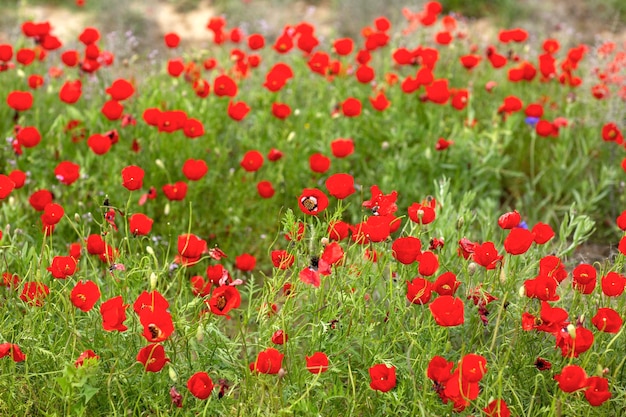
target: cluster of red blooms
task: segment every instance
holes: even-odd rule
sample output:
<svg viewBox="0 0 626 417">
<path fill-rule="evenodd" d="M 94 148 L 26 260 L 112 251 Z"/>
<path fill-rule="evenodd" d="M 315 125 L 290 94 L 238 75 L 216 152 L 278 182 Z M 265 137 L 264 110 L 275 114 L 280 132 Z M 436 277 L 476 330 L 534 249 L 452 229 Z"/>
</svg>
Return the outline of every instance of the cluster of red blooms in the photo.
<svg viewBox="0 0 626 417">
<path fill-rule="evenodd" d="M 433 381 L 435 390 L 445 405 L 450 401 L 454 407 L 454 411 L 459 412 L 463 411 L 469 404 L 479 396 L 479 382 L 483 378 L 487 371 L 487 361 L 483 356 L 475 354 L 467 354 L 461 358 L 457 366 L 453 372 L 454 363 L 440 356 L 433 357 L 429 363 L 427 371 L 427 377 Z M 510 414 L 504 402 L 500 400 L 498 405 L 499 409 L 499 414 L 487 414 L 502 417 L 508 417 Z"/>
</svg>

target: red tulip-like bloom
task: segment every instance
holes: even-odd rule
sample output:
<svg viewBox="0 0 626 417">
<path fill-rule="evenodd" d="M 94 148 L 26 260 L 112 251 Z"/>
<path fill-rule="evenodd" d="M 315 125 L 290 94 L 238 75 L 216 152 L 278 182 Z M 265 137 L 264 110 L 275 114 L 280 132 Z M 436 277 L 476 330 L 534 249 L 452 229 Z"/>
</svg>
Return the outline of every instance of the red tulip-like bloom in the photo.
<svg viewBox="0 0 626 417">
<path fill-rule="evenodd" d="M 187 118 L 182 125 L 182 129 L 185 136 L 190 139 L 194 139 L 203 136 L 205 132 L 202 122 L 194 118 Z"/>
<path fill-rule="evenodd" d="M 421 242 L 418 238 L 409 236 L 410 237 L 404 237 L 398 238 L 393 242 L 392 247 L 392 256 L 402 264 L 408 265 L 416 261 L 417 257 L 421 254 Z"/>
<path fill-rule="evenodd" d="M 587 384 L 587 376 L 585 371 L 580 366 L 576 365 L 567 365 L 562 369 L 560 374 L 555 375 L 554 378 L 558 383 L 560 389 L 565 392 L 570 393 L 578 390 L 584 388 Z"/>
<path fill-rule="evenodd" d="M 287 342 L 288 338 L 288 335 L 282 330 L 278 330 L 273 334 L 271 339 L 274 344 L 278 345 L 282 345 Z"/>
<path fill-rule="evenodd" d="M 358 99 L 350 97 L 343 102 L 341 106 L 342 112 L 344 116 L 349 117 L 355 117 L 361 115 L 362 105 Z"/>
<path fill-rule="evenodd" d="M 62 183 L 66 185 L 70 185 L 76 181 L 79 177 L 80 173 L 80 165 L 67 161 L 63 161 L 58 164 L 55 168 L 54 173 L 57 179 Z"/>
<path fill-rule="evenodd" d="M 164 349 L 162 345 L 157 343 L 158 344 L 151 344 L 141 349 L 138 353 L 137 358 L 136 358 L 138 362 L 142 363 L 146 372 L 159 372 L 163 368 L 166 363 L 170 361 L 165 355 Z"/>
<path fill-rule="evenodd" d="M 498 220 L 498 225 L 503 229 L 512 229 L 518 226 L 521 221 L 521 215 L 516 211 L 508 212 L 501 215 Z"/>
<path fill-rule="evenodd" d="M 532 232 L 527 229 L 521 228 L 516 227 L 516 228 L 511 229 L 504 241 L 504 247 L 506 252 L 512 255 L 519 255 L 525 253 L 529 249 L 532 244 L 534 240 L 534 236 Z"/>
<path fill-rule="evenodd" d="M 432 291 L 432 284 L 427 280 L 423 278 L 417 277 L 410 282 L 407 281 L 407 290 L 406 297 L 411 303 L 424 305 L 430 302 Z"/>
<path fill-rule="evenodd" d="M 65 279 L 69 276 L 71 276 L 75 273 L 77 266 L 77 260 L 70 256 L 55 256 L 52 261 L 51 266 L 47 268 L 54 278 L 61 279 Z"/>
<path fill-rule="evenodd" d="M 26 360 L 26 355 L 22 352 L 20 348 L 17 344 L 7 343 L 0 343 L 0 359 L 10 355 L 11 359 L 15 362 L 22 362 Z"/>
<path fill-rule="evenodd" d="M 282 362 L 284 355 L 277 350 L 273 348 L 267 348 L 266 350 L 259 352 L 259 353 L 255 362 L 250 364 L 251 371 L 256 371 L 261 373 L 270 374 L 277 374 L 282 366 Z"/>
<path fill-rule="evenodd" d="M 130 191 L 139 190 L 143 185 L 144 171 L 143 169 L 139 167 L 134 165 L 130 165 L 122 169 L 121 173 L 122 177 L 122 185 Z"/>
<path fill-rule="evenodd" d="M 263 198 L 270 198 L 274 196 L 275 192 L 275 190 L 271 182 L 265 180 L 258 183 L 257 184 L 257 191 L 259 195 Z"/>
<path fill-rule="evenodd" d="M 354 178 L 350 174 L 344 173 L 332 174 L 326 181 L 325 184 L 329 192 L 329 194 L 338 199 L 343 199 L 347 197 L 355 192 L 354 182 Z"/>
<path fill-rule="evenodd" d="M 511 413 L 505 401 L 501 399 L 497 399 L 490 402 L 487 407 L 483 408 L 483 412 L 485 413 L 487 417 L 510 417 Z"/>
<path fill-rule="evenodd" d="M 175 48 L 179 45 L 180 41 L 180 36 L 174 32 L 170 32 L 164 35 L 164 39 L 165 45 L 169 48 Z"/>
<path fill-rule="evenodd" d="M 263 164 L 264 160 L 263 155 L 259 151 L 255 150 L 251 150 L 246 153 L 241 160 L 240 165 L 243 169 L 249 172 L 254 172 L 260 169 Z"/>
<path fill-rule="evenodd" d="M 256 258 L 252 255 L 247 253 L 243 253 L 245 254 L 240 255 L 235 258 L 235 268 L 241 271 L 251 271 L 255 269 L 256 263 Z"/>
<path fill-rule="evenodd" d="M 432 286 L 433 291 L 437 292 L 438 295 L 448 295 L 453 296 L 458 288 L 462 282 L 456 280 L 456 275 L 451 272 L 445 272 L 439 276 Z"/>
<path fill-rule="evenodd" d="M 603 332 L 610 333 L 618 333 L 623 323 L 623 320 L 619 313 L 614 310 L 610 308 L 599 308 L 596 314 L 591 321 L 594 326 L 599 330 Z"/>
<path fill-rule="evenodd" d="M 141 236 L 149 234 L 152 228 L 153 222 L 151 218 L 142 213 L 133 213 L 129 218 L 129 231 L 135 236 Z"/>
<path fill-rule="evenodd" d="M 101 304 L 100 311 L 102 318 L 102 325 L 105 331 L 112 331 L 116 330 L 120 332 L 126 331 L 127 327 L 123 323 L 126 319 L 126 310 L 129 305 L 124 304 L 121 295 L 108 300 Z"/>
<path fill-rule="evenodd" d="M 106 89 L 106 93 L 110 95 L 113 100 L 117 101 L 121 101 L 125 100 L 129 98 L 134 94 L 135 90 L 132 84 L 128 81 L 120 78 L 115 80 L 111 85 L 111 86 Z"/>
<path fill-rule="evenodd" d="M 20 296 L 20 299 L 25 302 L 32 306 L 38 307 L 42 306 L 45 299 L 49 294 L 49 289 L 46 284 L 35 282 L 25 282 L 22 292 Z"/>
<path fill-rule="evenodd" d="M 291 113 L 291 109 L 289 105 L 282 103 L 273 103 L 272 106 L 272 114 L 277 118 L 283 120 L 287 118 Z"/>
<path fill-rule="evenodd" d="M 480 245 L 475 245 L 474 250 L 472 257 L 475 262 L 480 265 L 488 269 L 495 269 L 496 267 L 503 258 L 503 256 L 498 254 L 497 250 L 492 242 L 486 242 Z"/>
<path fill-rule="evenodd" d="M 342 158 L 346 157 L 350 155 L 354 152 L 354 143 L 353 139 L 349 138 L 344 139 L 339 137 L 331 142 L 331 151 L 334 157 L 338 158 Z"/>
<path fill-rule="evenodd" d="M 350 38 L 341 38 L 334 41 L 333 46 L 334 51 L 339 55 L 343 56 L 348 55 L 353 52 L 354 45 L 354 41 Z"/>
<path fill-rule="evenodd" d="M 207 249 L 206 241 L 192 234 L 179 235 L 177 243 L 178 255 L 177 260 L 182 262 L 185 265 L 192 265 L 198 262 L 203 253 L 206 253 Z"/>
<path fill-rule="evenodd" d="M 15 188 L 15 183 L 9 176 L 2 174 L 0 174 L 0 200 L 5 199 L 8 197 Z"/>
<path fill-rule="evenodd" d="M 391 103 L 388 99 L 383 91 L 381 91 L 374 97 L 369 97 L 369 100 L 371 105 L 374 110 L 381 112 L 387 109 L 391 104 Z"/>
<path fill-rule="evenodd" d="M 140 321 L 144 329 L 142 334 L 147 340 L 149 342 L 155 343 L 164 341 L 174 332 L 174 326 L 170 313 L 163 309 L 157 309 L 153 310 L 145 308 L 141 310 L 139 314 Z"/>
<path fill-rule="evenodd" d="M 611 271 L 601 278 L 601 286 L 603 294 L 610 297 L 617 297 L 623 294 L 626 283 L 626 277 L 614 271 Z"/>
<path fill-rule="evenodd" d="M 60 100 L 68 104 L 72 104 L 78 101 L 82 94 L 82 83 L 79 79 L 74 81 L 66 81 L 61 88 L 59 92 L 59 96 Z"/>
<path fill-rule="evenodd" d="M 214 290 L 210 298 L 207 302 L 212 312 L 217 315 L 227 315 L 231 309 L 240 307 L 241 301 L 241 297 L 239 292 L 236 287 L 228 285 L 221 285 Z"/>
<path fill-rule="evenodd" d="M 429 308 L 433 317 L 438 325 L 448 327 L 456 326 L 464 323 L 464 305 L 462 300 L 449 295 L 438 296 L 434 301 L 429 304 Z"/>
<path fill-rule="evenodd" d="M 316 352 L 311 356 L 305 356 L 306 362 L 306 369 L 311 373 L 316 374 L 325 372 L 328 370 L 329 362 L 328 358 L 326 354 L 322 352 Z"/>
<path fill-rule="evenodd" d="M 90 311 L 94 306 L 96 302 L 100 299 L 101 294 L 97 284 L 91 281 L 81 281 L 77 282 L 70 294 L 70 299 L 73 305 L 81 310 L 81 311 L 86 312 Z"/>
<path fill-rule="evenodd" d="M 225 96 L 232 97 L 236 96 L 238 90 L 237 85 L 233 79 L 227 75 L 221 75 L 216 77 L 214 81 L 214 86 L 213 90 L 216 96 L 220 97 Z"/>
<path fill-rule="evenodd" d="M 279 269 L 287 269 L 293 265 L 295 258 L 292 254 L 290 254 L 285 250 L 273 250 L 271 253 L 271 259 L 274 266 Z"/>
<path fill-rule="evenodd" d="M 188 186 L 184 181 L 179 181 L 173 184 L 167 184 L 163 185 L 162 190 L 165 196 L 171 201 L 180 201 L 184 199 L 187 193 Z"/>
<path fill-rule="evenodd" d="M 84 365 L 86 360 L 96 360 L 100 358 L 93 350 L 86 350 L 81 353 L 76 360 L 74 364 L 76 368 L 78 368 Z"/>
<path fill-rule="evenodd" d="M 25 91 L 13 91 L 8 94 L 6 102 L 12 108 L 17 111 L 23 111 L 27 110 L 31 108 L 33 103 L 33 97 L 31 92 Z"/>
<path fill-rule="evenodd" d="M 250 107 L 246 103 L 242 101 L 236 102 L 230 101 L 227 110 L 229 117 L 236 121 L 240 121 L 245 118 L 249 111 L 250 111 Z"/>
<path fill-rule="evenodd" d="M 144 291 L 140 294 L 136 300 L 133 305 L 133 309 L 137 315 L 141 315 L 143 310 L 148 310 L 153 312 L 160 311 L 166 311 L 169 306 L 169 303 L 158 291 L 154 290 L 150 292 Z"/>
<path fill-rule="evenodd" d="M 602 405 L 606 401 L 610 399 L 612 395 L 609 390 L 608 381 L 606 378 L 596 376 L 592 376 L 587 379 L 587 387 L 585 391 L 585 397 L 589 403 L 591 405 L 596 407 Z"/>
<path fill-rule="evenodd" d="M 384 364 L 378 364 L 369 368 L 369 372 L 371 380 L 370 385 L 371 389 L 383 392 L 388 392 L 396 386 L 396 368 L 392 366 L 390 367 Z"/>
<path fill-rule="evenodd" d="M 311 171 L 318 173 L 325 173 L 330 167 L 331 162 L 329 158 L 322 154 L 317 153 L 310 156 L 309 160 L 309 164 Z"/>
<path fill-rule="evenodd" d="M 546 243 L 555 236 L 555 233 L 551 227 L 547 224 L 539 222 L 533 227 L 531 231 L 534 236 L 534 242 L 538 244 L 544 244 Z"/>
<path fill-rule="evenodd" d="M 211 394 L 213 390 L 214 385 L 212 380 L 207 373 L 203 372 L 197 372 L 188 379 L 187 383 L 187 387 L 191 394 L 197 398 L 203 400 L 208 398 Z"/>
<path fill-rule="evenodd" d="M 24 127 L 19 130 L 16 135 L 17 140 L 20 145 L 26 148 L 30 148 L 34 147 L 40 143 L 41 139 L 41 135 L 39 131 L 36 127 L 32 127 L 28 126 L 29 127 Z"/>
<path fill-rule="evenodd" d="M 298 204 L 300 209 L 303 213 L 313 215 L 317 215 L 326 209 L 328 205 L 328 197 L 321 191 L 315 188 L 311 189 L 305 188 L 302 192 L 298 199 Z"/>
</svg>

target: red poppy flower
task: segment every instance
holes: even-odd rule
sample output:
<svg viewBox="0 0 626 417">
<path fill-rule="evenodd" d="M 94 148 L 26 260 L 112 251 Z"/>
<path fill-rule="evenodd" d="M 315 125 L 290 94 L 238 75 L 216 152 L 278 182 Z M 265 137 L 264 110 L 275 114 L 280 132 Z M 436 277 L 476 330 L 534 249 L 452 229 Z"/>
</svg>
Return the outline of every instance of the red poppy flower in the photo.
<svg viewBox="0 0 626 417">
<path fill-rule="evenodd" d="M 592 331 L 579 325 L 572 334 L 568 328 L 562 328 L 556 335 L 556 347 L 560 348 L 563 357 L 575 358 L 590 349 L 594 341 L 594 336 Z"/>
<path fill-rule="evenodd" d="M 13 48 L 11 44 L 0 44 L 0 61 L 2 61 L 7 62 L 11 60 L 13 55 Z"/>
<path fill-rule="evenodd" d="M 601 278 L 601 285 L 603 294 L 610 297 L 618 297 L 624 292 L 624 288 L 626 284 L 626 277 L 614 271 L 611 271 Z"/>
<path fill-rule="evenodd" d="M 474 250 L 472 257 L 475 262 L 489 270 L 490 269 L 495 269 L 496 267 L 503 258 L 503 256 L 498 254 L 498 253 L 493 242 L 486 242 L 479 245 L 475 245 Z"/>
<path fill-rule="evenodd" d="M 415 277 L 411 282 L 407 281 L 407 290 L 406 297 L 411 303 L 424 305 L 430 302 L 432 291 L 432 285 L 429 281 L 425 279 L 420 277 Z"/>
<path fill-rule="evenodd" d="M 51 266 L 47 268 L 54 278 L 61 279 L 65 279 L 69 276 L 71 276 L 75 273 L 77 266 L 77 260 L 70 256 L 55 256 L 52 261 Z"/>
<path fill-rule="evenodd" d="M 82 94 L 82 84 L 80 80 L 73 81 L 66 81 L 61 88 L 59 92 L 59 96 L 60 100 L 68 104 L 72 104 L 78 101 Z"/>
<path fill-rule="evenodd" d="M 25 66 L 29 65 L 34 61 L 36 57 L 36 53 L 35 50 L 28 48 L 22 48 L 17 51 L 16 56 L 16 61 L 21 64 Z"/>
<path fill-rule="evenodd" d="M 584 388 L 587 384 L 587 376 L 585 371 L 580 366 L 576 365 L 567 365 L 562 369 L 560 374 L 555 375 L 554 378 L 558 383 L 560 389 L 565 392 L 570 393 L 578 390 Z"/>
<path fill-rule="evenodd" d="M 141 315 L 143 310 L 156 311 L 166 311 L 169 306 L 168 302 L 158 291 L 154 290 L 150 292 L 144 291 L 140 294 L 136 300 L 133 305 L 133 309 L 137 315 Z"/>
<path fill-rule="evenodd" d="M 21 300 L 27 303 L 32 306 L 41 307 L 43 304 L 44 299 L 48 296 L 49 292 L 49 288 L 44 283 L 34 282 L 25 282 L 20 297 Z"/>
<path fill-rule="evenodd" d="M 433 317 L 438 325 L 447 327 L 456 326 L 464 323 L 464 305 L 462 300 L 449 295 L 438 296 L 433 302 L 429 303 L 429 308 Z"/>
<path fill-rule="evenodd" d="M 247 253 L 243 253 L 245 254 L 240 255 L 235 258 L 235 268 L 245 272 L 254 270 L 256 263 L 256 258 L 252 255 Z"/>
<path fill-rule="evenodd" d="M 251 50 L 257 50 L 262 49 L 265 45 L 265 39 L 263 35 L 257 34 L 251 34 L 250 36 L 249 34 L 247 41 L 248 41 L 248 45 Z"/>
<path fill-rule="evenodd" d="M 329 194 L 338 199 L 343 199 L 347 197 L 355 192 L 354 183 L 354 179 L 351 174 L 341 173 L 331 175 L 326 181 L 325 185 L 329 192 Z"/>
<path fill-rule="evenodd" d="M 503 113 L 508 115 L 521 110 L 523 107 L 523 103 L 518 97 L 514 96 L 507 96 L 504 100 L 502 105 L 498 109 L 498 113 Z"/>
<path fill-rule="evenodd" d="M 240 165 L 243 169 L 249 172 L 254 172 L 260 169 L 264 161 L 263 156 L 259 151 L 255 150 L 251 150 L 246 153 L 241 160 Z"/>
<path fill-rule="evenodd" d="M 425 251 L 420 255 L 418 255 L 419 268 L 418 271 L 421 275 L 426 276 L 430 276 L 434 275 L 439 267 L 439 263 L 437 255 L 430 251 Z"/>
<path fill-rule="evenodd" d="M 230 283 L 232 280 L 228 271 L 221 263 L 216 265 L 209 265 L 206 269 L 206 274 L 209 281 L 219 286 Z"/>
<path fill-rule="evenodd" d="M 462 282 L 456 280 L 456 275 L 451 272 L 445 272 L 439 276 L 435 282 L 432 286 L 433 291 L 437 292 L 438 295 L 448 295 L 453 296 L 456 291 Z"/>
<path fill-rule="evenodd" d="M 534 364 L 536 368 L 540 371 L 549 370 L 551 369 L 552 365 L 549 361 L 540 357 L 538 357 L 535 362 Z"/>
<path fill-rule="evenodd" d="M 286 333 L 282 330 L 278 330 L 272 335 L 271 339 L 272 343 L 273 343 L 277 345 L 282 345 L 288 341 L 288 337 Z"/>
<path fill-rule="evenodd" d="M 2 199 L 6 199 L 11 193 L 15 188 L 15 184 L 13 180 L 8 176 L 3 174 L 0 174 L 0 200 Z"/>
<path fill-rule="evenodd" d="M 133 95 L 135 90 L 132 84 L 128 81 L 120 78 L 115 80 L 110 87 L 106 88 L 105 92 L 111 96 L 112 100 L 118 101 L 122 101 L 127 99 Z"/>
<path fill-rule="evenodd" d="M 486 415 L 486 417 L 510 417 L 511 413 L 505 401 L 501 399 L 497 399 L 490 402 L 487 407 L 483 408 L 483 411 Z"/>
<path fill-rule="evenodd" d="M 78 368 L 84 365 L 86 360 L 88 361 L 91 360 L 98 360 L 100 357 L 92 350 L 86 350 L 81 353 L 78 357 L 74 363 L 75 367 Z"/>
<path fill-rule="evenodd" d="M 257 184 L 257 191 L 259 195 L 263 198 L 271 198 L 275 194 L 275 190 L 271 182 L 265 180 L 258 183 Z"/>
<path fill-rule="evenodd" d="M 169 32 L 164 35 L 164 39 L 165 45 L 169 48 L 175 48 L 179 45 L 180 41 L 180 36 L 177 34 L 173 32 Z"/>
<path fill-rule="evenodd" d="M 279 269 L 287 269 L 292 266 L 295 260 L 294 255 L 290 254 L 285 250 L 273 250 L 271 253 L 271 259 L 274 266 Z"/>
<path fill-rule="evenodd" d="M 8 105 L 12 108 L 17 111 L 23 111 L 27 110 L 31 108 L 33 103 L 33 97 L 31 92 L 25 91 L 13 91 L 8 94 L 6 101 Z"/>
<path fill-rule="evenodd" d="M 272 106 L 272 114 L 277 118 L 283 120 L 287 118 L 291 113 L 291 109 L 288 104 L 280 103 L 273 103 Z"/>
<path fill-rule="evenodd" d="M 309 160 L 309 164 L 311 171 L 318 173 L 325 173 L 330 167 L 331 162 L 329 158 L 322 154 L 317 153 L 310 156 Z"/>
<path fill-rule="evenodd" d="M 430 361 L 428 365 L 427 372 L 427 377 L 433 381 L 440 386 L 445 385 L 445 382 L 451 378 L 452 374 L 452 370 L 454 366 L 454 362 L 448 361 L 442 357 L 437 355 L 433 357 Z"/>
<path fill-rule="evenodd" d="M 129 218 L 129 231 L 135 236 L 141 236 L 149 234 L 151 230 L 153 224 L 153 220 L 149 217 L 142 213 L 133 213 Z"/>
<path fill-rule="evenodd" d="M 62 183 L 66 185 L 70 185 L 76 181 L 79 177 L 80 173 L 80 166 L 77 164 L 68 161 L 64 161 L 59 163 L 56 167 L 54 171 L 55 177 Z"/>
<path fill-rule="evenodd" d="M 287 81 L 293 77 L 293 72 L 291 68 L 286 64 L 279 62 L 274 65 L 268 72 L 266 76 L 266 82 L 262 85 L 272 92 L 277 92 L 285 85 Z"/>
<path fill-rule="evenodd" d="M 171 314 L 164 309 L 156 309 L 154 310 L 146 308 L 141 310 L 139 314 L 140 322 L 144 328 L 142 335 L 147 339 L 147 341 L 152 343 L 161 342 L 165 340 L 173 333 L 174 329 L 173 320 L 172 322 Z"/>
<path fill-rule="evenodd" d="M 176 59 L 172 59 L 168 60 L 167 65 L 167 71 L 170 76 L 174 77 L 178 77 L 182 74 L 185 69 L 185 65 L 184 61 L 180 58 L 174 58 Z"/>
<path fill-rule="evenodd" d="M 23 127 L 17 132 L 16 137 L 20 145 L 26 148 L 30 148 L 34 147 L 40 143 L 41 139 L 41 135 L 39 131 L 36 127 L 32 127 Z"/>
<path fill-rule="evenodd" d="M 317 215 L 326 209 L 328 205 L 328 198 L 323 192 L 318 189 L 314 188 L 310 189 L 305 187 L 302 192 L 298 199 L 298 204 L 300 209 L 303 213 L 313 215 Z"/>
<path fill-rule="evenodd" d="M 299 272 L 299 279 L 306 284 L 312 285 L 317 288 L 321 285 L 320 273 L 318 269 L 317 264 L 318 260 L 316 259 L 311 265 L 304 268 Z"/>
<path fill-rule="evenodd" d="M 0 343 L 0 359 L 10 355 L 11 359 L 15 362 L 22 362 L 26 360 L 26 355 L 22 352 L 20 348 L 17 344 L 7 343 Z"/>
<path fill-rule="evenodd" d="M 371 199 L 363 202 L 362 205 L 363 207 L 368 208 L 372 210 L 373 215 L 378 215 L 383 216 L 397 212 L 397 207 L 396 203 L 397 197 L 397 192 L 395 191 L 389 194 L 383 194 L 376 184 L 370 187 Z"/>
<path fill-rule="evenodd" d="M 333 41 L 333 48 L 336 53 L 343 56 L 348 55 L 353 52 L 354 43 L 351 38 L 341 38 Z"/>
<path fill-rule="evenodd" d="M 551 227 L 547 224 L 540 222 L 533 227 L 531 231 L 533 234 L 535 243 L 540 244 L 544 244 L 546 243 L 555 236 L 555 233 Z"/>
<path fill-rule="evenodd" d="M 214 289 L 210 299 L 206 301 L 213 313 L 217 315 L 227 315 L 231 309 L 240 307 L 241 297 L 239 292 L 236 287 L 228 285 L 222 285 Z"/>
<path fill-rule="evenodd" d="M 387 109 L 391 104 L 391 103 L 387 98 L 384 92 L 380 91 L 375 97 L 369 97 L 369 100 L 371 105 L 374 110 L 381 112 Z"/>
<path fill-rule="evenodd" d="M 328 370 L 329 362 L 328 358 L 326 354 L 322 352 L 316 352 L 311 356 L 305 356 L 306 362 L 306 368 L 310 373 L 317 374 L 325 372 Z"/>
<path fill-rule="evenodd" d="M 123 182 L 122 183 L 123 186 L 130 191 L 138 190 L 142 187 L 143 183 L 144 174 L 144 170 L 138 166 L 131 165 L 122 169 L 121 173 Z"/>
<path fill-rule="evenodd" d="M 247 115 L 250 110 L 250 108 L 246 103 L 242 101 L 236 102 L 230 101 L 228 107 L 228 113 L 229 117 L 236 121 L 241 121 Z"/>
<path fill-rule="evenodd" d="M 178 259 L 180 261 L 185 265 L 192 265 L 198 262 L 203 253 L 207 252 L 207 246 L 206 241 L 192 234 L 184 234 L 179 236 L 177 241 Z"/>
<path fill-rule="evenodd" d="M 402 237 L 398 238 L 393 242 L 392 247 L 392 256 L 402 264 L 408 265 L 416 261 L 417 257 L 421 254 L 421 242 L 418 238 L 409 236 L 407 237 Z"/>
<path fill-rule="evenodd" d="M 354 152 L 354 143 L 353 139 L 349 138 L 344 139 L 339 137 L 331 142 L 331 151 L 333 155 L 337 158 L 342 158 L 346 157 L 350 155 Z"/>
<path fill-rule="evenodd" d="M 70 299 L 73 305 L 84 312 L 88 312 L 93 308 L 95 304 L 100 298 L 101 294 L 97 284 L 91 281 L 81 281 L 77 282 L 70 294 Z"/>
<path fill-rule="evenodd" d="M 128 308 L 128 304 L 123 304 L 122 296 L 116 296 L 102 303 L 100 307 L 100 311 L 102 318 L 102 325 L 105 331 L 111 331 L 116 330 L 120 332 L 126 331 L 127 327 L 123 323 L 126 319 L 126 309 Z"/>
<path fill-rule="evenodd" d="M 261 373 L 270 374 L 277 374 L 282 366 L 282 362 L 284 355 L 277 350 L 273 348 L 268 348 L 259 353 L 255 362 L 250 364 L 250 371 L 256 371 Z"/>
<path fill-rule="evenodd" d="M 470 55 L 465 55 L 460 57 L 461 64 L 467 69 L 469 70 L 477 66 L 481 60 L 481 56 L 480 55 L 476 55 L 468 54 Z"/>
<path fill-rule="evenodd" d="M 519 255 L 525 253 L 529 249 L 533 242 L 535 236 L 532 232 L 527 229 L 521 228 L 516 227 L 516 228 L 511 229 L 504 241 L 504 247 L 506 252 L 512 255 Z"/>
<path fill-rule="evenodd" d="M 341 105 L 342 112 L 344 116 L 349 117 L 354 117 L 359 116 L 361 112 L 362 106 L 361 102 L 357 98 L 350 97 L 344 101 Z"/>
<path fill-rule="evenodd" d="M 225 96 L 232 97 L 236 96 L 238 90 L 237 85 L 233 79 L 227 75 L 223 74 L 215 78 L 213 90 L 216 96 L 220 97 Z"/>
<path fill-rule="evenodd" d="M 87 144 L 92 151 L 97 155 L 102 155 L 107 153 L 110 149 L 112 145 L 111 140 L 107 137 L 100 134 L 93 134 L 87 139 Z"/>
<path fill-rule="evenodd" d="M 618 312 L 610 308 L 599 308 L 596 314 L 591 321 L 594 326 L 599 330 L 603 332 L 610 333 L 618 333 L 623 323 L 623 320 Z"/>
<path fill-rule="evenodd" d="M 166 358 L 164 349 L 161 344 L 155 343 L 157 344 L 151 344 L 139 350 L 136 360 L 141 363 L 142 363 L 146 372 L 158 372 L 164 367 L 166 363 L 170 361 L 169 358 Z"/>
<path fill-rule="evenodd" d="M 169 200 L 174 201 L 180 201 L 184 199 L 187 193 L 188 186 L 184 181 L 179 181 L 173 184 L 167 184 L 163 185 L 162 190 L 164 194 Z"/>
<path fill-rule="evenodd" d="M 388 392 L 396 386 L 396 368 L 393 366 L 389 367 L 385 364 L 378 364 L 369 368 L 369 372 L 371 380 L 370 385 L 371 389 L 383 392 Z"/>
<path fill-rule="evenodd" d="M 437 79 L 431 84 L 426 86 L 426 98 L 430 101 L 437 104 L 445 104 L 448 100 L 450 96 L 450 91 L 448 88 L 448 79 Z"/>
<path fill-rule="evenodd" d="M 585 394 L 585 397 L 589 403 L 591 405 L 596 407 L 601 405 L 612 397 L 610 390 L 609 392 L 608 380 L 605 378 L 596 376 L 592 376 L 587 378 Z"/>
<path fill-rule="evenodd" d="M 182 171 L 186 178 L 191 181 L 197 181 L 201 179 L 208 171 L 208 167 L 205 161 L 201 159 L 187 159 L 183 165 Z"/>
<path fill-rule="evenodd" d="M 487 363 L 486 358 L 480 355 L 470 353 L 465 355 L 461 360 L 459 366 L 461 370 L 460 375 L 463 380 L 467 382 L 479 382 L 487 372 Z"/>
<path fill-rule="evenodd" d="M 521 221 L 521 215 L 516 211 L 504 213 L 500 216 L 498 220 L 498 225 L 503 229 L 512 229 L 518 226 Z"/>
<path fill-rule="evenodd" d="M 437 202 L 433 199 L 420 203 L 413 203 L 408 209 L 408 213 L 409 217 L 413 222 L 424 225 L 428 224 L 435 220 L 436 216 L 435 207 Z"/>
<path fill-rule="evenodd" d="M 350 233 L 350 226 L 348 223 L 341 221 L 330 221 L 327 230 L 328 236 L 330 240 L 340 241 L 348 237 Z"/>
<path fill-rule="evenodd" d="M 197 398 L 203 400 L 208 398 L 211 394 L 213 390 L 214 386 L 213 382 L 207 373 L 203 372 L 197 372 L 188 379 L 187 383 L 187 387 L 191 394 Z"/>
</svg>

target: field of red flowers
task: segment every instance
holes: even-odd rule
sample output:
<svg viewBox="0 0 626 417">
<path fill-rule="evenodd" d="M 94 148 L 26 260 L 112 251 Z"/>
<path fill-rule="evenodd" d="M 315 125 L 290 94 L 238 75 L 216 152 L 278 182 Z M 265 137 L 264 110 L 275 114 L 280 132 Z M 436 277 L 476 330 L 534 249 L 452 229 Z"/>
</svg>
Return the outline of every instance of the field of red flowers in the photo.
<svg viewBox="0 0 626 417">
<path fill-rule="evenodd" d="M 59 39 L 50 21 L 21 21 L 21 35 L 0 46 L 0 128 L 5 138 L 0 151 L 0 415 L 153 415 L 303 415 L 622 416 L 626 407 L 625 275 L 624 126 L 626 46 L 610 42 L 562 47 L 563 40 L 540 37 L 521 28 L 503 28 L 489 44 L 479 44 L 463 20 L 433 0 L 420 9 L 404 9 L 401 23 L 379 16 L 355 38 L 324 38 L 307 22 L 293 22 L 276 38 L 230 26 L 226 17 L 212 18 L 206 26 L 214 41 L 207 49 L 187 48 L 176 32 L 164 35 L 168 58 L 118 62 L 115 51 L 104 48 L 102 27 L 86 27 L 77 39 Z M 616 246 L 615 257 L 574 262 L 572 254 L 595 235 Z"/>
</svg>

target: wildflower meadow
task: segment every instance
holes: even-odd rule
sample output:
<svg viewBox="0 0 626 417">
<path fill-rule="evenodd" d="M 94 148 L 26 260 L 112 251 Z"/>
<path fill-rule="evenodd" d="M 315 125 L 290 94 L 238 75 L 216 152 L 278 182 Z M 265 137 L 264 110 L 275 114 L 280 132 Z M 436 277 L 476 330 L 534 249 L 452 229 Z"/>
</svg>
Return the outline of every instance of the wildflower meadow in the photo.
<svg viewBox="0 0 626 417">
<path fill-rule="evenodd" d="M 77 39 L 60 39 L 53 21 L 17 21 L 15 35 L 0 48 L 0 416 L 626 416 L 625 256 L 626 242 L 625 154 L 626 45 L 614 41 L 578 44 L 516 27 L 501 28 L 486 42 L 466 19 L 434 1 L 402 10 L 402 21 L 378 16 L 355 37 L 322 36 L 314 25 L 300 20 L 283 27 L 277 36 L 243 30 L 221 15 L 210 19 L 204 29 L 212 40 L 202 47 L 190 46 L 174 31 L 159 39 L 162 54 L 121 59 L 107 41 L 106 28 L 86 26 Z M 610 248 L 605 256 L 592 256 L 585 250 L 590 241 Z"/>
</svg>

